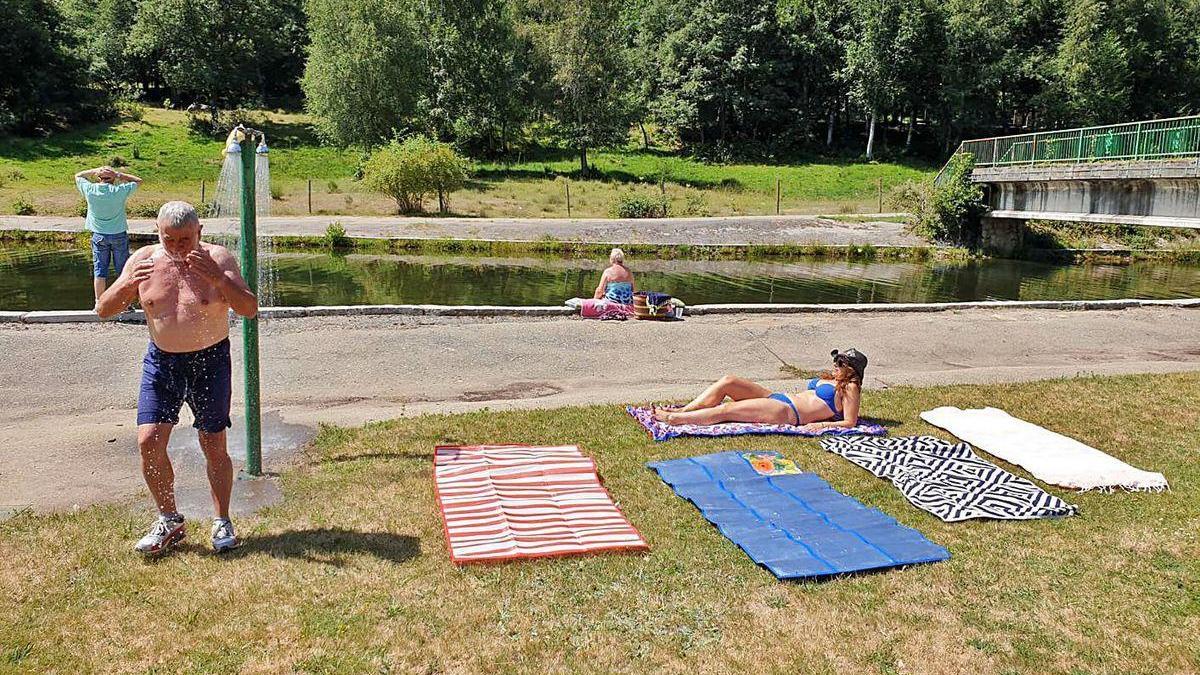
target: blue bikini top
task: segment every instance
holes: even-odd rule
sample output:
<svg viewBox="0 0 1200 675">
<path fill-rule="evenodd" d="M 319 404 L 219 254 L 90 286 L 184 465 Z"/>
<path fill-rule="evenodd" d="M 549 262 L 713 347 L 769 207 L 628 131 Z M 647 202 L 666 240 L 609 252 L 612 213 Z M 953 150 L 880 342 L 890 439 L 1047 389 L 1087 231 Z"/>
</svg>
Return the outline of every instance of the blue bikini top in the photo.
<svg viewBox="0 0 1200 675">
<path fill-rule="evenodd" d="M 810 379 L 806 389 L 812 391 L 832 410 L 836 417 L 842 415 L 835 405 L 836 395 L 836 386 L 830 383 L 821 381 L 819 377 Z"/>
</svg>

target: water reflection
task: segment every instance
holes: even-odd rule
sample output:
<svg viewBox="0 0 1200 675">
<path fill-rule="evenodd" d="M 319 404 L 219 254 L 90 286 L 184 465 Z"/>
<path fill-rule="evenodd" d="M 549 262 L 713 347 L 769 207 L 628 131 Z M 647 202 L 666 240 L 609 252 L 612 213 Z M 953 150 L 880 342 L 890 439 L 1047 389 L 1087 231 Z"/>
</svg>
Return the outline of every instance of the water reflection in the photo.
<svg viewBox="0 0 1200 675">
<path fill-rule="evenodd" d="M 929 302 L 998 299 L 1030 300 L 1053 299 L 1174 298 L 1200 296 L 1200 267 L 1163 263 L 1061 265 L 1001 260 L 957 262 L 859 262 L 823 259 L 788 261 L 635 260 L 630 261 L 640 287 L 670 293 L 692 304 L 769 302 L 790 303 Z M 520 257 L 330 255 L 309 253 L 290 253 L 273 256 L 277 275 L 277 304 L 287 306 L 363 304 L 428 304 L 557 305 L 570 296 L 590 297 L 603 261 L 560 258 Z M 85 309 L 92 307 L 89 255 L 86 251 L 25 248 L 0 250 L 0 310 Z"/>
</svg>

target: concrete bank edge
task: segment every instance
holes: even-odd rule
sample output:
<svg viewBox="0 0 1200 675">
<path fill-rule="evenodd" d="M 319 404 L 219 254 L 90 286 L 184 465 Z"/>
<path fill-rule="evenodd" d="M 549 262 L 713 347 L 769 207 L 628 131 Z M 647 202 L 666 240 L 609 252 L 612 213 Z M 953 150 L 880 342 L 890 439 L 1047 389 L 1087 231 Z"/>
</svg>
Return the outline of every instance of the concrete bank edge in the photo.
<svg viewBox="0 0 1200 675">
<path fill-rule="evenodd" d="M 981 309 L 1041 309 L 1074 311 L 1091 310 L 1111 310 L 1139 307 L 1200 308 L 1200 298 L 1194 299 L 1160 300 L 1131 299 L 1066 301 L 1000 301 L 924 303 L 802 304 L 765 303 L 761 304 L 712 304 L 687 307 L 685 316 L 744 314 L 850 313 L 921 312 L 955 311 Z M 295 318 L 333 316 L 376 316 L 380 315 L 466 317 L 551 317 L 576 315 L 579 311 L 566 306 L 465 306 L 443 305 L 354 305 L 350 306 L 265 307 L 259 313 L 262 318 Z M 0 311 L 0 323 L 48 324 L 53 323 L 96 323 L 102 320 L 92 311 L 36 311 L 24 312 Z M 130 323 L 144 323 L 144 315 L 140 310 L 120 314 L 114 321 Z"/>
</svg>

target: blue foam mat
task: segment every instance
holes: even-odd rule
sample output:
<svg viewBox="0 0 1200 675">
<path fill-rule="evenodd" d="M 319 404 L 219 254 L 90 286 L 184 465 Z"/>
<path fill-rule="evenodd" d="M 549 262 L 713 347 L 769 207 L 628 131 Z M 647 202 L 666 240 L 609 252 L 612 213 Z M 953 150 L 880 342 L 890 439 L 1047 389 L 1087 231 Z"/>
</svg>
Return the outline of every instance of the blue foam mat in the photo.
<svg viewBox="0 0 1200 675">
<path fill-rule="evenodd" d="M 884 513 L 834 490 L 825 480 L 812 473 L 766 477 L 758 474 L 738 452 L 724 452 L 689 458 L 648 463 L 677 494 L 693 503 L 725 536 L 780 579 L 815 577 L 945 560 L 951 556 L 947 550 Z"/>
</svg>

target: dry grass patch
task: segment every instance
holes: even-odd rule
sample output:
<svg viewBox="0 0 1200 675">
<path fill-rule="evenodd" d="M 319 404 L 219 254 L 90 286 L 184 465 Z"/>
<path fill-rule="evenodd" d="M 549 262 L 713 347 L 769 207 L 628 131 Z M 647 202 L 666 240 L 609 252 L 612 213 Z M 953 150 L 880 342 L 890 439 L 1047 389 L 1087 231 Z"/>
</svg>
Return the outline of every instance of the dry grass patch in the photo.
<svg viewBox="0 0 1200 675">
<path fill-rule="evenodd" d="M 901 434 L 937 433 L 916 416 L 933 405 L 993 405 L 1095 445 L 1146 469 L 1163 471 L 1174 486 L 1166 493 L 1055 493 L 1081 506 L 1081 516 L 1056 521 L 943 523 L 909 505 L 895 489 L 809 441 L 783 438 L 686 439 L 653 445 L 617 406 L 421 417 L 346 429 L 323 428 L 302 467 L 284 473 L 285 502 L 241 523 L 248 544 L 235 554 L 216 558 L 199 545 L 206 533 L 194 526 L 190 545 L 159 562 L 141 562 L 128 549 L 146 522 L 145 513 L 114 506 L 55 516 L 20 516 L 0 525 L 0 671 L 300 672 L 788 672 L 843 673 L 1195 672 L 1200 653 L 1194 638 L 1200 626 L 1200 505 L 1196 456 L 1200 374 L 1062 380 L 1015 386 L 967 386 L 868 392 L 865 408 Z M 647 460 L 685 456 L 731 448 L 780 449 L 842 491 L 885 511 L 950 549 L 954 558 L 944 563 L 818 582 L 781 583 L 756 566 L 643 467 Z M 435 443 L 578 442 L 596 461 L 609 491 L 651 544 L 652 552 L 457 568 L 449 562 L 432 492 L 431 453 Z"/>
</svg>

